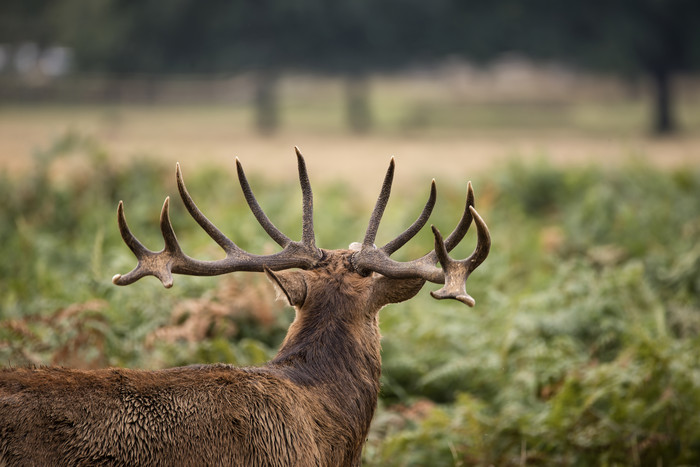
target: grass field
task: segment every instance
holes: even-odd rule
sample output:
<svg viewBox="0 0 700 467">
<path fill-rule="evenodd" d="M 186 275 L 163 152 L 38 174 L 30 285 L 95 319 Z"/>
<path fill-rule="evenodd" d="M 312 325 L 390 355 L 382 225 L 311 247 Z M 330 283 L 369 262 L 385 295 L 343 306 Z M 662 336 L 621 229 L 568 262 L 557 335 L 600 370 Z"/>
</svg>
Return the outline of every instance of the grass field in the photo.
<svg viewBox="0 0 700 467">
<path fill-rule="evenodd" d="M 151 104 L 5 105 L 0 107 L 0 170 L 21 171 L 31 166 L 32 154 L 68 133 L 92 137 L 108 148 L 113 161 L 123 163 L 148 157 L 174 165 L 175 161 L 193 165 L 211 164 L 223 170 L 233 170 L 232 157 L 239 156 L 251 170 L 265 172 L 269 178 L 286 179 L 293 146 L 297 144 L 316 166 L 316 180 L 332 182 L 338 180 L 363 188 L 365 183 L 375 186 L 390 155 L 396 156 L 401 174 L 396 183 L 412 184 L 418 178 L 437 176 L 458 179 L 500 168 L 508 160 L 548 160 L 557 166 L 585 166 L 618 167 L 632 160 L 645 161 L 654 167 L 669 168 L 700 164 L 700 93 L 693 81 L 681 88 L 676 109 L 682 132 L 675 138 L 656 139 L 649 136 L 649 103 L 645 93 L 631 94 L 616 81 L 556 80 L 546 73 L 530 84 L 483 76 L 465 81 L 458 72 L 426 77 L 376 77 L 372 84 L 373 128 L 369 134 L 360 136 L 348 133 L 344 120 L 342 81 L 335 79 L 288 77 L 280 85 L 281 130 L 272 137 L 262 137 L 253 130 L 253 111 L 245 80 L 231 82 L 219 101 L 210 97 L 207 104 L 167 102 L 183 93 L 179 81 L 161 84 L 163 100 L 154 100 Z M 197 84 L 200 94 L 207 90 L 207 84 Z M 363 175 L 377 173 L 375 180 Z"/>
<path fill-rule="evenodd" d="M 383 338 L 383 391 L 363 459 L 369 466 L 548 465 L 698 465 L 700 455 L 700 331 L 700 138 L 691 131 L 676 139 L 647 139 L 642 129 L 613 133 L 576 127 L 496 128 L 399 131 L 386 126 L 363 138 L 349 135 L 337 125 L 320 132 L 318 116 L 290 125 L 273 138 L 262 138 L 250 132 L 247 112 L 216 106 L 129 106 L 119 107 L 44 106 L 0 108 L 0 358 L 11 365 L 56 364 L 87 368 L 114 366 L 157 368 L 201 362 L 262 363 L 275 354 L 293 314 L 273 301 L 273 291 L 258 274 L 235 274 L 220 278 L 179 277 L 170 291 L 148 278 L 123 289 L 111 285 L 110 276 L 130 270 L 135 261 L 119 237 L 114 211 L 123 198 L 131 228 L 147 246 L 162 245 L 156 219 L 164 196 L 175 194 L 174 163 L 179 160 L 197 205 L 245 250 L 268 253 L 274 248 L 248 212 L 234 177 L 232 155 L 239 155 L 249 172 L 259 201 L 276 224 L 295 239 L 300 225 L 300 204 L 292 146 L 299 145 L 305 153 L 316 200 L 315 226 L 320 247 L 341 248 L 361 237 L 390 155 L 397 156 L 397 189 L 390 202 L 377 242 L 386 241 L 410 223 L 423 205 L 431 178 L 437 178 L 438 202 L 431 223 L 448 230 L 461 212 L 466 179 L 474 181 L 478 207 L 494 235 L 491 256 L 469 280 L 468 291 L 478 300 L 476 309 L 430 299 L 428 286 L 408 303 L 388 307 L 380 313 Z M 203 259 L 218 257 L 218 248 L 193 223 L 177 200 L 173 200 L 172 221 L 185 251 Z M 413 259 L 432 247 L 429 233 L 423 232 L 396 255 L 400 259 Z M 454 252 L 462 257 L 473 249 L 473 233 Z"/>
</svg>

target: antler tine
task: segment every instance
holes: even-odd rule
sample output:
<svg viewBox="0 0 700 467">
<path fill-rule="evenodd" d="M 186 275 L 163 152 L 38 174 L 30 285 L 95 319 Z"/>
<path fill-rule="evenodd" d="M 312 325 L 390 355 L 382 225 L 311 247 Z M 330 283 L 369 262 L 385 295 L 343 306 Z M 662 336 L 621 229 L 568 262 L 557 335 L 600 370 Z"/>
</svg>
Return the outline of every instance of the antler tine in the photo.
<svg viewBox="0 0 700 467">
<path fill-rule="evenodd" d="M 161 212 L 159 222 L 161 231 L 165 244 L 164 249 L 169 252 L 182 254 L 182 252 L 171 223 L 169 213 L 169 195 L 165 200 Z"/>
<path fill-rule="evenodd" d="M 388 255 L 390 255 L 399 249 L 415 236 L 423 227 L 429 218 L 435 205 L 436 199 L 436 184 L 433 178 L 431 185 L 430 194 L 428 200 L 421 213 L 414 223 L 410 226 L 401 234 L 380 249 Z"/>
<path fill-rule="evenodd" d="M 445 274 L 444 285 L 440 290 L 430 292 L 435 299 L 455 299 L 471 307 L 475 306 L 475 300 L 466 292 L 465 285 L 470 274 L 485 260 L 489 253 L 491 241 L 489 232 L 485 223 L 473 206 L 469 206 L 469 211 L 476 221 L 478 241 L 474 251 L 466 260 L 454 260 L 449 257 L 445 244 L 439 231 L 433 225 L 432 229 L 435 239 L 435 252 Z"/>
<path fill-rule="evenodd" d="M 470 228 L 473 218 L 470 209 L 470 207 L 474 205 L 474 193 L 471 181 L 468 182 L 466 201 L 464 210 L 460 220 L 448 237 L 444 241 L 446 251 L 449 252 L 459 244 Z M 435 264 L 438 260 L 436 250 L 434 249 L 423 257 L 415 261 L 418 262 L 423 262 L 427 264 Z"/>
<path fill-rule="evenodd" d="M 432 230 L 435 238 L 435 251 L 438 259 L 445 273 L 444 286 L 437 291 L 430 291 L 432 298 L 441 299 L 453 298 L 471 307 L 475 306 L 475 301 L 466 291 L 466 281 L 468 277 L 468 270 L 464 267 L 460 267 L 460 263 L 450 258 L 446 249 L 446 246 L 438 229 L 432 226 Z"/>
<path fill-rule="evenodd" d="M 125 218 L 123 201 L 119 201 L 117 213 L 118 223 L 120 234 L 123 240 L 135 256 L 139 259 L 151 253 L 144 245 L 140 243 L 132 233 L 129 228 Z M 113 275 L 112 282 L 117 285 L 127 285 L 136 281 L 145 275 L 139 271 L 138 270 L 138 266 L 129 273 L 124 275 L 119 274 Z"/>
<path fill-rule="evenodd" d="M 382 186 L 381 190 L 369 222 L 363 242 L 363 247 L 373 247 L 380 222 L 389 199 L 392 185 L 395 166 L 395 159 L 392 157 L 386 174 Z"/>
<path fill-rule="evenodd" d="M 176 163 L 176 177 L 178 189 L 183 203 L 190 214 L 193 218 L 200 226 L 223 250 L 227 252 L 239 250 L 239 248 L 208 219 L 198 208 L 186 188 L 179 163 Z"/>
<path fill-rule="evenodd" d="M 470 206 L 474 206 L 474 193 L 471 181 L 468 181 L 467 194 L 465 208 L 460 221 L 445 241 L 445 246 L 448 252 L 450 251 L 459 244 L 466 234 L 470 227 L 472 221 L 472 217 L 470 209 Z"/>
<path fill-rule="evenodd" d="M 160 225 L 165 244 L 164 249 L 159 252 L 154 252 L 146 248 L 136 239 L 127 226 L 124 214 L 123 204 L 120 200 L 118 208 L 118 222 L 122 238 L 132 251 L 138 260 L 137 266 L 130 272 L 124 275 L 116 274 L 111 281 L 117 285 L 128 285 L 147 275 L 152 275 L 158 278 L 166 288 L 172 287 L 173 281 L 171 270 L 174 256 L 183 255 L 181 251 L 170 222 L 169 215 L 169 197 L 167 197 L 162 208 L 160 218 Z"/>
<path fill-rule="evenodd" d="M 183 253 L 171 224 L 169 214 L 169 197 L 165 200 L 160 217 L 160 228 L 165 244 L 161 251 L 155 252 L 148 249 L 141 244 L 130 231 L 125 221 L 123 202 L 118 203 L 118 223 L 122 238 L 137 258 L 137 266 L 130 272 L 122 276 L 118 274 L 113 277 L 113 282 L 118 285 L 128 285 L 145 276 L 152 275 L 159 279 L 167 289 L 173 285 L 173 274 L 204 276 L 218 275 L 236 271 L 256 271 L 261 272 L 266 269 L 277 270 L 296 268 L 308 269 L 313 267 L 324 254 L 314 244 L 313 234 L 305 233 L 305 242 L 293 242 L 276 229 L 263 213 L 253 196 L 239 162 L 237 161 L 242 187 L 248 202 L 256 217 L 271 237 L 285 247 L 282 251 L 269 255 L 254 255 L 241 249 L 208 220 L 197 207 L 186 189 L 180 168 L 178 163 L 176 173 L 178 188 L 184 204 L 194 219 L 226 253 L 226 258 L 213 261 L 203 261 L 192 258 Z M 300 167 L 300 175 L 305 202 L 304 228 L 313 232 L 311 216 L 311 192 L 305 167 Z"/>
<path fill-rule="evenodd" d="M 491 243 L 490 233 L 486 224 L 473 206 L 470 206 L 469 208 L 473 217 L 474 217 L 477 228 L 477 245 L 472 254 L 465 260 L 469 262 L 469 268 L 470 272 L 476 269 L 487 257 L 490 251 Z"/>
<path fill-rule="evenodd" d="M 474 208 L 474 192 L 470 181 L 468 185 L 465 209 L 459 222 L 450 235 L 445 240 L 434 226 L 435 247 L 432 251 L 420 258 L 409 262 L 399 262 L 389 258 L 391 254 L 414 234 L 425 223 L 434 202 L 432 190 L 431 197 L 418 220 L 395 240 L 380 249 L 370 248 L 365 241 L 361 249 L 353 255 L 353 263 L 357 271 L 364 275 L 375 272 L 394 279 L 420 278 L 427 281 L 444 285 L 441 289 L 431 295 L 436 298 L 453 298 L 470 306 L 474 306 L 474 300 L 465 292 L 465 283 L 470 273 L 484 261 L 490 249 L 490 237 L 487 226 Z M 453 260 L 448 254 L 463 238 L 475 218 L 477 226 L 478 243 L 473 253 L 465 260 Z M 370 224 L 376 228 L 375 218 L 380 218 L 388 196 L 387 179 Z M 435 267 L 438 261 L 442 268 Z"/>
<path fill-rule="evenodd" d="M 254 196 L 244 172 L 240 161 L 236 156 L 236 163 L 238 178 L 246 200 L 251 210 L 255 217 L 266 232 L 277 244 L 284 248 L 290 243 L 292 242 L 290 238 L 283 234 L 269 219 L 265 214 Z"/>
<path fill-rule="evenodd" d="M 297 156 L 299 177 L 302 191 L 303 205 L 302 230 L 302 237 L 301 241 L 303 244 L 312 246 L 315 245 L 315 236 L 313 224 L 313 195 L 304 159 L 299 148 L 295 146 L 295 151 Z"/>
<path fill-rule="evenodd" d="M 125 217 L 123 201 L 120 200 L 118 206 L 118 225 L 121 237 L 125 243 L 136 256 L 140 256 L 149 251 L 132 233 L 129 228 Z"/>
</svg>

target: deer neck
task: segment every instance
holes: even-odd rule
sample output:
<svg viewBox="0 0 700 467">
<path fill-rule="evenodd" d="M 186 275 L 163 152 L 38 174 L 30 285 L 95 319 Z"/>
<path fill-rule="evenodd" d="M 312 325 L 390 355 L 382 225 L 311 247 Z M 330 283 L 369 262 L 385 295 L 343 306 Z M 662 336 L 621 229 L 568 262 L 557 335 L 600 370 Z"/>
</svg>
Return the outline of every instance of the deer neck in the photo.
<svg viewBox="0 0 700 467">
<path fill-rule="evenodd" d="M 372 318 L 352 319 L 342 319 L 343 316 L 352 316 L 341 308 L 347 304 L 339 303 L 332 312 L 325 311 L 327 304 L 311 304 L 298 313 L 278 353 L 269 364 L 284 371 L 291 379 L 299 384 L 332 387 L 356 388 L 364 394 L 373 395 L 375 400 L 378 393 L 381 370 L 380 343 L 380 335 L 376 315 Z"/>
</svg>

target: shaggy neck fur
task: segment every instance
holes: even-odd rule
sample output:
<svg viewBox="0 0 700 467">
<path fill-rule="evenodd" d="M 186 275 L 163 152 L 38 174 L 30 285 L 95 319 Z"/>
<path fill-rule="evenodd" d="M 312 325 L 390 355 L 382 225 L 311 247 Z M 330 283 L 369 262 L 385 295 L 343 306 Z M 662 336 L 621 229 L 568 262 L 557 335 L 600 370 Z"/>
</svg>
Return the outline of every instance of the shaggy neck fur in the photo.
<svg viewBox="0 0 700 467">
<path fill-rule="evenodd" d="M 319 268 L 309 273 L 316 276 L 310 283 L 306 301 L 297 311 L 296 317 L 276 357 L 270 362 L 269 367 L 282 373 L 293 382 L 301 386 L 309 386 L 323 394 L 331 404 L 324 407 L 331 418 L 341 417 L 347 421 L 348 436 L 361 442 L 365 439 L 377 402 L 380 385 L 381 364 L 380 349 L 380 336 L 377 319 L 377 310 L 368 305 L 372 279 L 363 277 L 353 271 L 347 256 L 343 255 L 325 261 Z"/>
</svg>

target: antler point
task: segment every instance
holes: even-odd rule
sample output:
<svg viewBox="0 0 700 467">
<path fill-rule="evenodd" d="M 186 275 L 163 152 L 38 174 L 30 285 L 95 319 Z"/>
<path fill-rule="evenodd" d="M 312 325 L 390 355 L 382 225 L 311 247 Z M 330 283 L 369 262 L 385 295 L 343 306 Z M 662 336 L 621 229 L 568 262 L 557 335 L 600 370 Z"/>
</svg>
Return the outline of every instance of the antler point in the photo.
<svg viewBox="0 0 700 467">
<path fill-rule="evenodd" d="M 474 307 L 476 303 L 474 299 L 470 296 L 457 296 L 456 299 L 470 307 Z"/>
</svg>

